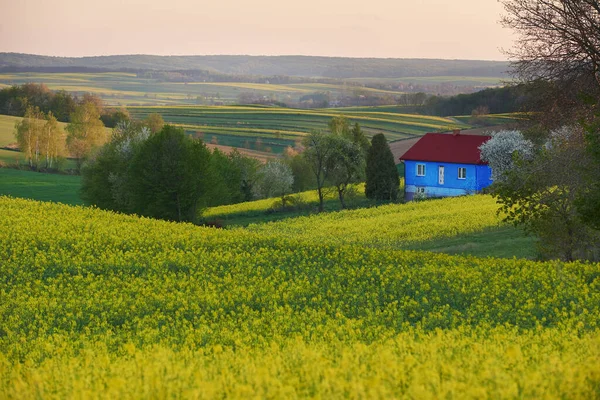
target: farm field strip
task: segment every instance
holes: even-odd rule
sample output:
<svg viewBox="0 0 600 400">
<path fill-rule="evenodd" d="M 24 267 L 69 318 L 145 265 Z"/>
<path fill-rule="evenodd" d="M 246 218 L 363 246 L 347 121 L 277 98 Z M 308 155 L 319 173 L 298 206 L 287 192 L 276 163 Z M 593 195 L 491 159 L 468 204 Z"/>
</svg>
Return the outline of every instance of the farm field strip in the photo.
<svg viewBox="0 0 600 400">
<path fill-rule="evenodd" d="M 328 109 L 320 111 L 312 110 L 286 109 L 271 107 L 226 106 L 216 107 L 199 107 L 130 107 L 130 113 L 138 118 L 143 118 L 153 112 L 160 113 L 167 122 L 186 126 L 193 130 L 196 125 L 198 130 L 206 129 L 211 126 L 225 127 L 240 131 L 238 135 L 252 137 L 257 133 L 266 133 L 271 130 L 277 135 L 290 137 L 298 136 L 298 132 L 308 133 L 312 130 L 320 130 L 327 129 L 328 122 L 335 116 L 343 115 L 347 117 L 351 123 L 358 122 L 367 134 L 371 135 L 382 132 L 391 140 L 405 139 L 433 131 L 442 131 L 457 127 L 464 128 L 469 126 L 452 119 L 375 111 L 371 113 L 363 111 L 353 112 L 342 110 Z"/>
<path fill-rule="evenodd" d="M 134 74 L 120 73 L 87 73 L 83 74 L 67 73 L 8 73 L 0 75 L 0 83 L 9 86 L 14 84 L 35 83 L 46 83 L 51 89 L 81 92 L 92 92 L 100 95 L 109 105 L 119 105 L 129 103 L 138 103 L 164 104 L 175 98 L 181 102 L 196 103 L 197 98 L 208 99 L 230 103 L 235 103 L 241 93 L 248 92 L 284 100 L 290 98 L 297 100 L 303 95 L 326 90 L 336 95 L 342 95 L 352 90 L 353 86 L 330 84 L 325 85 L 309 84 L 306 87 L 284 84 L 222 82 L 170 82 L 138 77 Z M 363 88 L 366 92 L 378 94 L 398 94 L 399 92 L 367 88 Z"/>
<path fill-rule="evenodd" d="M 269 397 L 305 398 L 310 397 L 345 398 L 354 394 L 366 397 L 463 398 L 565 397 L 594 398 L 599 382 L 600 265 L 454 256 L 423 252 L 351 246 L 342 243 L 296 240 L 283 225 L 271 224 L 265 232 L 246 229 L 221 230 L 165 222 L 84 208 L 0 197 L 0 264 L 2 301 L 0 305 L 0 398 L 42 397 L 47 398 L 106 396 L 131 398 L 147 392 L 167 397 L 228 398 Z M 396 216 L 389 207 L 365 210 L 367 219 L 354 218 L 353 224 L 367 226 L 377 214 L 389 219 Z M 313 219 L 313 231 L 329 230 L 330 219 Z M 481 212 L 474 204 L 466 203 L 460 208 L 465 215 Z M 378 235 L 391 237 L 398 234 L 381 226 Z M 431 209 L 430 201 L 413 206 Z M 423 236 L 419 229 L 411 238 L 418 240 Z M 457 231 L 469 230 L 458 223 Z"/>
</svg>

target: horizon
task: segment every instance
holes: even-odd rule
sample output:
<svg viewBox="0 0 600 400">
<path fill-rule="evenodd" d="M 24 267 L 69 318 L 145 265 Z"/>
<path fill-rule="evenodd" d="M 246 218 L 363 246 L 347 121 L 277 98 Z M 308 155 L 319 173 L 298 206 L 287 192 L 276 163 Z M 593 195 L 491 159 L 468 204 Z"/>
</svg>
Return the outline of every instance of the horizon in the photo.
<svg viewBox="0 0 600 400">
<path fill-rule="evenodd" d="M 304 57 L 327 58 L 368 59 L 381 59 L 410 60 L 431 60 L 454 61 L 479 61 L 505 63 L 511 62 L 507 59 L 506 60 L 494 59 L 474 59 L 458 58 L 402 57 L 371 57 L 349 56 L 334 56 L 318 55 L 296 54 L 275 54 L 271 55 L 267 54 L 163 54 L 137 53 L 110 54 L 94 55 L 68 56 L 44 54 L 25 53 L 21 52 L 7 51 L 0 51 L 0 54 L 9 54 L 58 58 L 64 58 L 79 59 L 84 58 L 107 57 L 132 56 L 168 57 L 209 57 L 213 56 L 218 57 L 235 57 L 239 56 L 246 57 Z"/>
<path fill-rule="evenodd" d="M 52 1 L 32 0 L 28 2 L 6 2 L 0 6 L 4 18 L 0 30 L 0 52 L 40 55 L 55 57 L 95 57 L 113 55 L 191 56 L 198 55 L 300 56 L 389 59 L 431 59 L 454 60 L 507 61 L 507 55 L 500 50 L 512 47 L 512 33 L 499 25 L 502 9 L 501 3 L 476 0 L 460 0 L 450 3 L 446 0 L 425 0 L 417 4 L 385 0 L 375 0 L 367 4 L 357 0 L 331 0 L 327 2 L 308 0 L 302 3 L 280 3 L 273 0 L 257 0 L 251 3 L 234 0 L 203 4 L 190 0 L 173 0 L 167 4 L 158 0 L 132 1 L 106 0 L 101 3 L 86 4 L 73 0 Z"/>
</svg>

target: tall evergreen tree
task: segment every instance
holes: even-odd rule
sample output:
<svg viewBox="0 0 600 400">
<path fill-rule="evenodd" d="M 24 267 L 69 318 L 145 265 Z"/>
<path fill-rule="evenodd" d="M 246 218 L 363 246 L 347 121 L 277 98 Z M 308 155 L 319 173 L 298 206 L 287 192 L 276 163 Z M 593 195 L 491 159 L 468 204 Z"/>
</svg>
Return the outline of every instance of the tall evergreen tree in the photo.
<svg viewBox="0 0 600 400">
<path fill-rule="evenodd" d="M 387 142 L 383 134 L 377 134 L 372 138 L 371 145 L 367 155 L 366 174 L 366 182 L 365 193 L 367 198 L 378 200 L 394 201 L 398 199 L 399 189 L 399 175 L 395 164 L 393 155 Z"/>
</svg>

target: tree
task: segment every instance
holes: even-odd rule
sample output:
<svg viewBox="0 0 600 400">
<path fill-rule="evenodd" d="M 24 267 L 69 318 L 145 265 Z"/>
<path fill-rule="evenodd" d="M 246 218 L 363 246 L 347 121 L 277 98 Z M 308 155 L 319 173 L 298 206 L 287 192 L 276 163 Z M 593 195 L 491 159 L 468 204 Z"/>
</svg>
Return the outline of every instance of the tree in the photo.
<svg viewBox="0 0 600 400">
<path fill-rule="evenodd" d="M 335 116 L 329 121 L 328 126 L 329 130 L 332 134 L 346 137 L 350 137 L 351 135 L 350 127 L 349 122 L 347 118 L 343 116 Z"/>
<path fill-rule="evenodd" d="M 239 172 L 239 187 L 242 197 L 242 201 L 249 201 L 253 200 L 254 187 L 258 179 L 258 170 L 261 165 L 260 161 L 254 158 L 243 156 L 236 148 L 228 155 L 231 162 Z"/>
<path fill-rule="evenodd" d="M 29 106 L 26 111 L 23 119 L 15 124 L 15 138 L 28 163 L 31 168 L 39 168 L 41 160 L 45 160 L 45 168 L 51 168 L 56 165 L 56 161 L 63 153 L 65 145 L 65 139 L 61 128 L 60 128 L 56 119 L 51 112 L 46 115 L 37 108 Z"/>
<path fill-rule="evenodd" d="M 350 185 L 359 182 L 364 175 L 364 158 L 362 150 L 359 146 L 343 136 L 333 135 L 329 138 L 328 142 L 332 149 L 327 161 L 327 168 L 329 172 L 329 180 L 336 188 L 340 202 L 342 208 L 347 208 L 344 197 Z"/>
<path fill-rule="evenodd" d="M 148 127 L 153 134 L 158 132 L 164 127 L 165 123 L 165 122 L 161 115 L 157 113 L 150 113 L 144 120 L 143 122 L 144 126 Z"/>
<path fill-rule="evenodd" d="M 355 123 L 350 132 L 351 136 L 351 141 L 356 144 L 362 151 L 365 158 L 371 145 L 369 141 L 364 132 L 358 123 Z"/>
<path fill-rule="evenodd" d="M 49 112 L 42 130 L 40 144 L 41 149 L 40 154 L 41 157 L 45 158 L 45 168 L 51 168 L 55 167 L 58 160 L 63 154 L 65 149 L 65 137 L 62 130 L 59 126 L 57 121 L 52 112 Z"/>
<path fill-rule="evenodd" d="M 132 190 L 132 204 L 134 212 L 145 216 L 175 221 L 186 221 L 193 222 L 197 220 L 199 212 L 207 203 L 213 178 L 210 166 L 210 152 L 202 142 L 190 138 L 181 128 L 166 125 L 159 133 L 151 136 L 141 144 L 131 162 L 130 169 Z"/>
<path fill-rule="evenodd" d="M 294 178 L 291 168 L 286 164 L 279 160 L 271 160 L 261 167 L 258 172 L 259 176 L 259 180 L 256 188 L 260 197 L 266 198 L 275 197 L 280 197 L 283 207 L 286 207 L 286 197 L 291 191 Z"/>
<path fill-rule="evenodd" d="M 531 159 L 533 155 L 533 143 L 525 138 L 521 132 L 512 130 L 514 131 L 501 131 L 494 134 L 492 138 L 480 146 L 481 156 L 481 160 L 487 162 L 492 171 L 492 176 L 495 181 L 502 180 L 505 172 L 510 170 L 514 167 L 515 157 L 525 160 Z"/>
<path fill-rule="evenodd" d="M 147 128 L 131 122 L 121 122 L 113 129 L 110 142 L 103 146 L 97 153 L 93 155 L 83 167 L 81 173 L 81 197 L 87 204 L 91 204 L 104 209 L 128 213 L 134 212 L 132 202 L 132 185 L 128 168 L 141 143 L 148 139 L 150 133 Z"/>
<path fill-rule="evenodd" d="M 70 94 L 63 90 L 55 92 L 50 105 L 50 109 L 58 121 L 68 122 L 69 116 L 74 112 L 77 105 L 76 101 Z"/>
<path fill-rule="evenodd" d="M 335 148 L 331 144 L 330 136 L 323 132 L 317 131 L 313 131 L 308 135 L 306 136 L 304 141 L 305 151 L 303 152 L 303 156 L 307 162 L 315 178 L 319 201 L 319 212 L 324 211 L 324 187 L 329 175 L 329 159 Z"/>
<path fill-rule="evenodd" d="M 513 65 L 514 71 L 522 80 L 531 81 L 539 79 L 551 81 L 568 79 L 572 80 L 584 75 L 591 76 L 600 88 L 600 2 L 596 0 L 503 0 L 502 2 L 507 13 L 501 21 L 503 25 L 513 29 L 518 35 L 514 48 L 509 54 L 514 60 Z"/>
<path fill-rule="evenodd" d="M 513 29 L 518 36 L 513 50 L 507 51 L 512 60 L 512 71 L 522 82 L 533 83 L 534 90 L 538 91 L 542 90 L 543 95 L 534 97 L 536 106 L 544 111 L 535 115 L 543 117 L 540 121 L 551 128 L 592 116 L 593 112 L 582 99 L 588 96 L 597 98 L 600 94 L 600 2 L 596 0 L 502 0 L 506 13 L 501 21 L 504 26 Z"/>
<path fill-rule="evenodd" d="M 566 127 L 552 133 L 551 138 L 547 144 L 539 148 L 533 157 L 524 159 L 515 154 L 513 167 L 503 173 L 503 179 L 492 184 L 493 194 L 501 205 L 505 220 L 523 228 L 527 232 L 537 236 L 540 254 L 547 259 L 556 257 L 569 261 L 580 258 L 598 258 L 597 250 L 600 243 L 600 232 L 587 226 L 577 206 L 577 198 L 587 190 L 590 167 L 590 160 L 582 143 L 583 135 L 578 127 Z"/>
<path fill-rule="evenodd" d="M 387 142 L 383 134 L 378 134 L 372 137 L 371 146 L 367 155 L 366 164 L 366 179 L 365 194 L 367 198 L 386 201 L 397 201 L 399 192 L 399 175 L 395 164 L 393 155 Z"/>
<path fill-rule="evenodd" d="M 116 127 L 118 123 L 130 121 L 131 119 L 129 112 L 126 108 L 120 108 L 118 109 L 108 109 L 104 111 L 100 117 L 101 120 L 106 127 L 112 128 Z"/>
<path fill-rule="evenodd" d="M 576 200 L 576 205 L 582 216 L 583 221 L 589 226 L 596 230 L 600 230 L 600 179 L 597 178 L 600 176 L 600 113 L 597 113 L 593 122 L 584 125 L 586 145 L 586 155 L 590 158 L 589 167 L 585 173 L 586 184 Z"/>
<path fill-rule="evenodd" d="M 15 124 L 15 135 L 19 148 L 24 155 L 30 167 L 37 167 L 41 149 L 41 140 L 43 129 L 43 122 L 44 116 L 37 107 L 28 106 L 23 119 Z"/>
<path fill-rule="evenodd" d="M 75 111 L 70 117 L 71 122 L 67 126 L 67 145 L 70 152 L 77 162 L 77 170 L 80 171 L 84 160 L 92 151 L 105 143 L 108 138 L 105 128 L 100 118 L 100 113 L 95 102 L 84 102 L 76 107 Z"/>
<path fill-rule="evenodd" d="M 215 176 L 208 194 L 206 204 L 209 206 L 238 203 L 244 201 L 244 196 L 241 189 L 242 173 L 240 166 L 232 161 L 231 157 L 225 154 L 218 149 L 214 149 L 211 154 L 210 161 L 211 174 Z"/>
<path fill-rule="evenodd" d="M 314 176 L 310 165 L 305 157 L 301 154 L 297 154 L 292 148 L 284 153 L 284 162 L 289 165 L 292 171 L 294 179 L 292 190 L 294 192 L 300 192 L 309 190 L 315 188 L 314 183 Z"/>
</svg>

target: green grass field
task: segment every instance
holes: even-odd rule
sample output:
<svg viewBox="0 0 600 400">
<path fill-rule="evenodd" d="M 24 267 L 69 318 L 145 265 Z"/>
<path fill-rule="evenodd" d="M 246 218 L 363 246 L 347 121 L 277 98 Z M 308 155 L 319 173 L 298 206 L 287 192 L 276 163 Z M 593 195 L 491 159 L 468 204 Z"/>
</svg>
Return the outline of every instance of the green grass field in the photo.
<svg viewBox="0 0 600 400">
<path fill-rule="evenodd" d="M 6 168 L 0 168 L 0 195 L 5 195 L 36 200 L 58 202 L 71 205 L 84 204 L 80 198 L 79 193 L 81 178 L 78 176 L 52 174 Z"/>
</svg>

